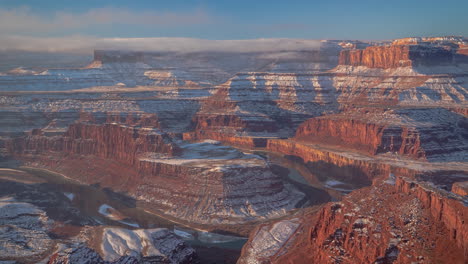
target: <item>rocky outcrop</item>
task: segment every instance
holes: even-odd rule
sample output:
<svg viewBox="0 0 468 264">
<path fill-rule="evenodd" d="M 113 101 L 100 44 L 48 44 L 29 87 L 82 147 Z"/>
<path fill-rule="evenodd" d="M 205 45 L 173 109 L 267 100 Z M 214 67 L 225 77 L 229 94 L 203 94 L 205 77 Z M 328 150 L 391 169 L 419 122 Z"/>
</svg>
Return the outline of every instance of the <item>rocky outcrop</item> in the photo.
<svg viewBox="0 0 468 264">
<path fill-rule="evenodd" d="M 446 192 L 438 189 L 429 183 L 421 183 L 400 177 L 396 179 L 396 189 L 400 192 L 416 196 L 422 203 L 425 209 L 429 210 L 435 222 L 444 224 L 450 234 L 449 239 L 455 241 L 459 248 L 463 249 L 465 253 L 465 257 L 468 257 L 466 254 L 468 246 L 468 226 L 466 223 L 468 220 L 468 210 L 465 200 L 458 196 L 453 196 Z"/>
<path fill-rule="evenodd" d="M 468 196 L 468 181 L 463 181 L 465 182 L 457 182 L 453 183 L 451 191 L 456 194 L 463 196 Z"/>
<path fill-rule="evenodd" d="M 56 242 L 51 239 L 48 234 L 51 228 L 53 222 L 49 219 L 44 211 L 31 204 L 17 201 L 10 197 L 3 197 L 0 201 L 0 260 L 7 260 L 23 262 L 32 262 L 41 260 L 53 252 Z"/>
<path fill-rule="evenodd" d="M 362 50 L 358 49 L 352 50 L 343 50 L 340 54 L 339 65 L 364 66 L 372 68 L 394 68 L 398 67 L 411 66 L 409 51 L 409 46 L 392 46 L 388 47 L 382 46 L 375 47 L 369 47 Z"/>
<path fill-rule="evenodd" d="M 379 68 L 386 69 L 413 66 L 430 66 L 448 64 L 452 62 L 453 56 L 452 52 L 449 48 L 418 45 L 393 45 L 389 46 L 372 46 L 364 49 L 344 50 L 340 52 L 339 65 L 362 66 L 370 68 Z"/>
<path fill-rule="evenodd" d="M 313 172 L 319 174 L 318 177 L 324 179 L 328 178 L 328 175 L 320 175 L 321 172 L 331 175 L 336 175 L 338 179 L 343 181 L 364 184 L 369 184 L 373 178 L 382 175 L 389 173 L 391 170 L 391 166 L 373 161 L 371 159 L 364 157 L 359 158 L 355 156 L 350 156 L 343 152 L 332 151 L 321 148 L 318 146 L 299 142 L 292 140 L 268 139 L 266 148 L 271 151 L 301 158 Z"/>
<path fill-rule="evenodd" d="M 204 133 L 212 131 L 226 133 L 235 136 L 255 136 L 259 137 L 271 135 L 292 136 L 294 129 L 302 122 L 308 118 L 336 109 L 336 94 L 329 76 L 319 76 L 309 73 L 296 74 L 289 73 L 246 72 L 238 74 L 223 84 L 218 86 L 215 94 L 210 98 L 204 101 L 200 110 L 192 120 L 192 126 L 196 132 Z"/>
<path fill-rule="evenodd" d="M 360 151 L 373 155 L 390 152 L 408 156 L 416 159 L 443 160 L 458 160 L 463 158 L 468 150 L 468 146 L 466 129 L 468 122 L 466 118 L 444 109 L 413 109 L 382 111 L 380 114 L 377 110 L 364 109 L 355 109 L 336 115 L 328 115 L 308 120 L 299 126 L 295 137 L 299 140 L 324 144 L 328 144 Z"/>
<path fill-rule="evenodd" d="M 262 226 L 252 233 L 248 243 L 244 246 L 242 255 L 238 263 L 400 263 L 435 263 L 439 262 L 462 263 L 466 260 L 466 232 L 467 210 L 460 198 L 447 196 L 441 191 L 407 179 L 397 177 L 396 181 L 391 178 L 385 181 L 376 182 L 373 186 L 356 191 L 345 197 L 342 202 L 326 204 L 319 212 L 308 212 L 301 216 Z M 276 235 L 278 239 L 271 244 L 267 239 L 262 243 L 260 239 L 265 236 L 277 234 L 279 229 L 284 231 Z M 296 222 L 293 229 L 287 227 Z M 257 241 L 261 245 L 253 247 Z M 255 252 L 255 248 L 261 249 Z"/>
<path fill-rule="evenodd" d="M 277 217 L 296 207 L 304 199 L 304 195 L 273 172 L 268 163 L 259 156 L 246 154 L 232 148 L 223 146 L 216 142 L 211 141 L 192 144 L 181 142 L 156 129 L 148 127 L 136 127 L 115 123 L 96 124 L 84 123 L 77 123 L 70 126 L 67 132 L 62 136 L 45 137 L 40 130 L 35 130 L 28 136 L 15 138 L 7 142 L 7 149 L 17 158 L 38 166 L 51 169 L 88 184 L 96 183 L 130 195 L 145 203 L 147 207 L 159 213 L 192 223 L 203 224 L 232 224 Z"/>
<path fill-rule="evenodd" d="M 209 139 L 215 140 L 226 143 L 230 145 L 245 147 L 250 148 L 262 148 L 266 147 L 267 143 L 267 138 L 257 137 L 247 137 L 233 136 L 225 133 L 212 131 L 199 130 L 195 132 L 191 132 L 183 133 L 183 140 L 193 141 L 197 141 Z"/>
<path fill-rule="evenodd" d="M 94 263 L 109 264 L 142 263 L 152 263 L 183 264 L 198 263 L 198 257 L 194 250 L 168 230 L 163 228 L 155 229 L 144 229 L 130 230 L 119 228 L 106 227 L 102 229 L 94 227 L 95 235 L 88 238 L 89 243 L 94 245 L 90 247 L 84 243 L 65 248 L 51 256 L 48 262 L 50 264 L 83 263 L 90 264 Z M 100 241 L 93 244 L 93 240 Z"/>
<path fill-rule="evenodd" d="M 180 151 L 176 145 L 172 143 L 168 135 L 151 128 L 141 128 L 131 127 L 115 123 L 110 123 L 101 125 L 77 123 L 70 126 L 64 136 L 45 137 L 34 133 L 41 133 L 34 131 L 32 135 L 24 137 L 15 138 L 8 142 L 7 148 L 12 153 L 22 155 L 29 152 L 40 153 L 51 151 L 84 155 L 94 155 L 100 157 L 118 160 L 130 165 L 136 165 L 138 155 L 148 152 L 156 152 L 171 155 L 177 154 Z"/>
<path fill-rule="evenodd" d="M 175 234 L 166 229 L 145 229 L 129 230 L 118 228 L 104 228 L 102 232 L 102 244 L 100 250 L 105 261 L 117 262 L 123 256 L 137 257 L 137 262 L 144 262 L 146 261 L 153 262 L 187 264 L 197 262 L 197 256 L 194 249 L 190 247 L 184 242 L 175 236 Z M 130 252 L 133 254 L 128 254 Z"/>
</svg>

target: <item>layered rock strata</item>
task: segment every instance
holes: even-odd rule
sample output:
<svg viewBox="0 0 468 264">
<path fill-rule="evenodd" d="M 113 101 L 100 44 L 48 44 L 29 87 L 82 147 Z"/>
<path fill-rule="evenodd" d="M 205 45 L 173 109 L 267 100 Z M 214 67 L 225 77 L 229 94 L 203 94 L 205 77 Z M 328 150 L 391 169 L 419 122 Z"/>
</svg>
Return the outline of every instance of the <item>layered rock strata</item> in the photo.
<svg viewBox="0 0 468 264">
<path fill-rule="evenodd" d="M 435 263 L 439 262 L 462 263 L 466 260 L 467 235 L 466 230 L 467 210 L 460 196 L 454 196 L 425 183 L 421 183 L 398 177 L 376 182 L 373 186 L 356 191 L 345 197 L 342 202 L 328 204 L 318 211 L 311 211 L 301 216 L 259 227 L 252 234 L 248 243 L 244 246 L 242 255 L 238 263 L 403 263 Z M 277 240 L 261 239 L 273 235 Z"/>
<path fill-rule="evenodd" d="M 188 246 L 167 229 L 146 229 L 130 230 L 119 228 L 106 227 L 102 229 L 95 228 L 95 232 L 99 234 L 89 238 L 89 244 L 93 244 L 92 240 L 100 241 L 96 248 L 90 247 L 84 243 L 72 246 L 62 250 L 51 256 L 48 263 L 53 264 L 78 263 L 106 263 L 113 264 L 136 263 L 167 263 L 182 264 L 199 263 L 194 249 Z"/>
<path fill-rule="evenodd" d="M 452 63 L 453 57 L 452 52 L 449 48 L 417 45 L 393 45 L 391 46 L 375 46 L 364 48 L 366 49 L 345 50 L 340 53 L 339 63 L 340 65 L 363 66 L 371 68 L 380 68 L 384 69 L 413 66 L 431 66 L 435 65 L 448 64 Z"/>
<path fill-rule="evenodd" d="M 468 181 L 463 181 L 465 182 L 457 182 L 453 184 L 451 189 L 453 193 L 457 194 L 461 196 L 468 196 Z"/>
<path fill-rule="evenodd" d="M 328 115 L 308 120 L 299 127 L 296 133 L 296 139 L 306 141 L 325 144 L 329 144 L 365 152 L 372 155 L 390 152 L 408 156 L 416 159 L 420 158 L 431 160 L 462 160 L 466 157 L 468 149 L 468 120 L 464 117 L 444 109 L 410 109 L 383 111 L 381 113 L 371 109 L 360 109 L 343 112 L 337 115 Z"/>
<path fill-rule="evenodd" d="M 146 203 L 147 206 L 160 213 L 193 223 L 208 224 L 231 224 L 281 216 L 301 202 L 305 196 L 291 185 L 285 183 L 280 176 L 273 173 L 267 162 L 258 156 L 246 154 L 232 148 L 222 146 L 215 142 L 208 142 L 192 144 L 179 142 L 157 129 L 145 127 L 135 127 L 114 123 L 100 125 L 81 123 L 70 125 L 67 132 L 62 136 L 49 137 L 41 135 L 40 131 L 34 131 L 30 136 L 15 138 L 7 142 L 7 148 L 17 158 L 58 171 L 86 183 L 97 183 L 124 192 Z M 87 163 L 91 157 L 96 161 L 91 166 Z M 124 177 L 118 172 L 127 173 Z"/>
</svg>

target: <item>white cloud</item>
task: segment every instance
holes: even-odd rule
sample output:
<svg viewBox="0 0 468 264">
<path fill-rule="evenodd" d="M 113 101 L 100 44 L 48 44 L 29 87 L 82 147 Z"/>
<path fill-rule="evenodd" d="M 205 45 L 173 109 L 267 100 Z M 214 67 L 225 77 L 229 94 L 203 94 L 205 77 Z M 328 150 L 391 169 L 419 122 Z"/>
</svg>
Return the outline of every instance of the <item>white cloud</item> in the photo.
<svg viewBox="0 0 468 264">
<path fill-rule="evenodd" d="M 35 14 L 29 7 L 22 7 L 11 9 L 0 9 L 0 34 L 30 35 L 41 33 L 53 33 L 76 30 L 93 27 L 93 26 L 132 25 L 163 27 L 192 25 L 212 23 L 215 19 L 204 11 L 199 9 L 194 10 L 187 12 L 170 12 L 138 11 L 138 12 L 120 8 L 95 8 L 82 13 L 58 12 L 47 16 Z"/>
<path fill-rule="evenodd" d="M 319 48 L 321 42 L 317 40 L 293 39 L 263 39 L 241 40 L 211 40 L 188 38 L 101 38 L 82 36 L 73 36 L 49 38 L 18 36 L 5 36 L 0 38 L 0 50 L 13 50 L 59 52 L 68 52 L 91 53 L 93 49 L 110 49 L 127 50 L 150 51 L 192 52 L 205 51 L 236 52 L 257 52 L 303 50 L 314 50 Z"/>
<path fill-rule="evenodd" d="M 44 51 L 49 52 L 66 52 L 91 53 L 93 49 L 121 49 L 147 51 L 166 51 L 181 52 L 214 51 L 250 52 L 257 51 L 304 50 L 316 49 L 320 46 L 319 42 L 311 40 L 277 39 L 231 40 L 210 40 L 187 38 L 105 38 L 77 35 L 81 32 L 85 32 L 95 27 L 114 29 L 122 25 L 127 25 L 139 27 L 162 28 L 181 27 L 193 25 L 216 26 L 224 25 L 223 20 L 211 15 L 200 9 L 184 12 L 133 11 L 121 8 L 95 8 L 82 13 L 58 12 L 48 15 L 37 14 L 27 7 L 22 7 L 13 9 L 0 9 L 0 50 Z M 53 35 L 61 37 L 37 37 L 45 35 Z"/>
</svg>

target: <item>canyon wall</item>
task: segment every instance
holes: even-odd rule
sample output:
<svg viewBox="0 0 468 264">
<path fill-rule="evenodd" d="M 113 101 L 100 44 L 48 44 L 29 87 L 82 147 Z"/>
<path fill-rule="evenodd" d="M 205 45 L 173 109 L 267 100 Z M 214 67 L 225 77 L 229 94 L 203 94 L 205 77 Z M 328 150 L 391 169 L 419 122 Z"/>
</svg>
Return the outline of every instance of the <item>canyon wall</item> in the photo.
<svg viewBox="0 0 468 264">
<path fill-rule="evenodd" d="M 183 140 L 194 141 L 206 140 L 207 139 L 215 140 L 231 145 L 249 148 L 262 148 L 266 147 L 268 138 L 244 137 L 230 135 L 225 133 L 213 131 L 197 130 L 198 131 L 192 132 L 183 133 Z"/>
<path fill-rule="evenodd" d="M 13 138 L 12 140 L 7 142 L 7 149 L 12 153 L 20 155 L 30 152 L 39 153 L 50 151 L 85 155 L 93 155 L 104 158 L 115 159 L 130 165 L 134 165 L 137 161 L 138 155 L 147 152 L 154 152 L 172 155 L 179 153 L 180 149 L 173 143 L 168 135 L 151 128 L 140 128 L 130 127 L 114 123 L 100 125 L 79 123 L 71 124 L 66 133 L 62 136 L 46 137 L 41 135 L 40 131 L 34 129 L 31 136 Z"/>
<path fill-rule="evenodd" d="M 427 185 L 403 178 L 397 178 L 374 182 L 373 186 L 358 190 L 345 197 L 342 202 L 328 204 L 318 211 L 311 210 L 301 215 L 273 223 L 260 226 L 254 231 L 243 249 L 239 263 L 369 263 L 464 263 L 467 257 L 467 238 L 466 223 L 468 210 L 459 196 L 448 196 L 441 191 Z M 275 236 L 277 240 L 270 240 L 269 236 Z"/>
<path fill-rule="evenodd" d="M 339 180 L 346 182 L 358 183 L 368 185 L 374 178 L 391 173 L 403 173 L 406 175 L 414 176 L 420 172 L 413 169 L 395 166 L 377 161 L 368 156 L 351 154 L 341 150 L 333 150 L 321 147 L 317 145 L 293 140 L 271 139 L 267 139 L 267 150 L 301 158 L 314 173 L 318 173 L 322 172 L 329 175 L 318 175 L 325 179 L 332 175 L 339 176 Z"/>
<path fill-rule="evenodd" d="M 296 137 L 298 140 L 302 140 L 342 146 L 346 148 L 355 149 L 373 155 L 388 152 L 395 152 L 404 155 L 408 155 L 415 158 L 424 158 L 425 154 L 421 146 L 419 134 L 417 131 L 411 129 L 398 127 L 387 127 L 384 125 L 372 123 L 365 123 L 360 120 L 346 119 L 335 119 L 326 117 L 324 118 L 317 118 L 311 119 L 303 123 L 297 130 Z"/>
<path fill-rule="evenodd" d="M 305 195 L 275 173 L 266 161 L 259 156 L 247 154 L 212 141 L 195 143 L 182 142 L 155 128 L 113 123 L 100 124 L 82 123 L 73 123 L 63 135 L 45 136 L 41 130 L 35 129 L 28 135 L 5 140 L 5 147 L 13 157 L 35 167 L 45 168 L 61 173 L 86 184 L 97 184 L 128 195 L 138 200 L 147 209 L 174 219 L 192 224 L 209 225 L 228 225 L 239 224 L 282 216 L 304 202 Z M 112 115 L 107 117 L 110 121 L 120 120 L 138 124 L 146 122 L 146 118 L 138 121 L 129 116 Z M 230 226 L 225 228 L 230 230 L 239 228 Z M 85 114 L 81 119 L 90 119 Z"/>
<path fill-rule="evenodd" d="M 461 182 L 457 182 L 453 183 L 451 190 L 452 192 L 461 196 L 468 196 L 468 181 L 465 181 Z"/>
<path fill-rule="evenodd" d="M 397 191 L 410 195 L 416 196 L 422 203 L 425 209 L 429 210 L 434 220 L 438 223 L 443 223 L 450 233 L 449 239 L 456 241 L 456 244 L 466 252 L 468 248 L 468 222 L 468 209 L 464 201 L 460 196 L 438 189 L 429 183 L 413 181 L 406 178 L 396 178 L 396 187 Z"/>
<path fill-rule="evenodd" d="M 467 132 L 468 122 L 466 117 L 444 109 L 407 109 L 401 110 L 379 111 L 368 109 L 352 109 L 336 115 L 329 115 L 310 119 L 302 124 L 297 130 L 295 138 L 302 141 L 332 145 L 347 149 L 352 149 L 374 155 L 385 153 L 396 153 L 416 159 L 443 160 L 457 160 L 462 159 L 468 149 Z"/>
<path fill-rule="evenodd" d="M 379 68 L 386 69 L 413 66 L 431 66 L 447 64 L 451 63 L 453 58 L 452 51 L 448 48 L 418 45 L 392 45 L 390 46 L 373 46 L 363 49 L 345 50 L 341 51 L 339 59 L 339 65 L 362 66 L 370 68 Z"/>
</svg>

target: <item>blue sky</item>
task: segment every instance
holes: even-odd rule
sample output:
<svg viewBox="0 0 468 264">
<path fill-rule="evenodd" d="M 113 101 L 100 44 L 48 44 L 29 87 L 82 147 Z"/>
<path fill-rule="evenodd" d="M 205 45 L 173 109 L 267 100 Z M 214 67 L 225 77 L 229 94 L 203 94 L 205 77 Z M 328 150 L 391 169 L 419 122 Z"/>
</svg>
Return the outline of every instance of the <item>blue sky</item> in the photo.
<svg viewBox="0 0 468 264">
<path fill-rule="evenodd" d="M 468 36 L 468 1 L 456 0 L 435 1 L 431 0 L 344 1 L 340 0 L 309 1 L 293 0 L 285 1 L 238 0 L 228 1 L 214 0 L 196 1 L 192 0 L 178 1 L 135 0 L 131 1 L 115 0 L 44 0 L 40 1 L 0 0 L 0 36 L 62 37 L 80 35 L 106 38 L 113 37 L 185 37 L 209 39 L 293 38 L 314 39 L 387 39 L 411 36 L 459 35 Z"/>
</svg>

